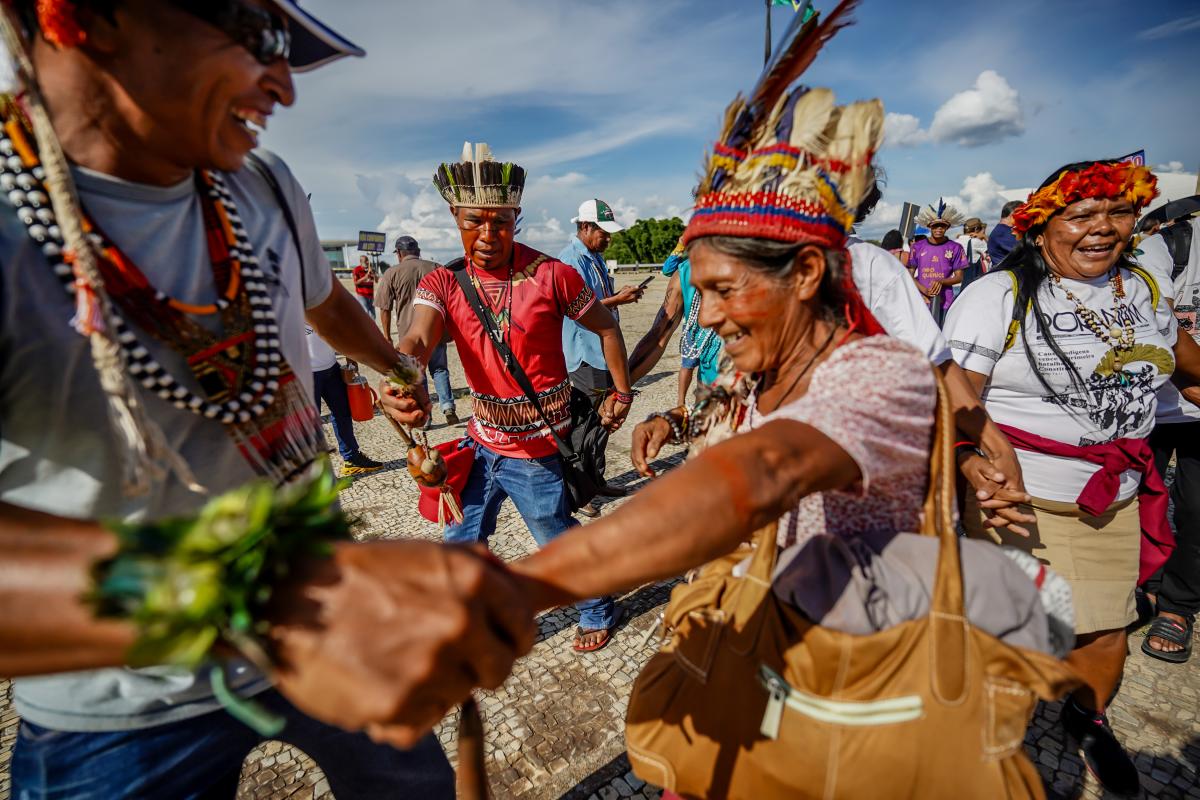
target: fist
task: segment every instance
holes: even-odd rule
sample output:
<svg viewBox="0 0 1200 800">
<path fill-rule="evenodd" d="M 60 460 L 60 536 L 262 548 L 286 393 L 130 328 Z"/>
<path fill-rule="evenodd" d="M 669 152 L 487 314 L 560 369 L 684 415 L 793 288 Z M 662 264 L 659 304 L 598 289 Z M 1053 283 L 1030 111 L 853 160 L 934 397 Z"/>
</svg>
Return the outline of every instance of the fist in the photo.
<svg viewBox="0 0 1200 800">
<path fill-rule="evenodd" d="M 506 679 L 516 658 L 530 651 L 535 637 L 533 611 L 504 566 L 484 550 L 416 541 L 381 541 L 340 544 L 331 558 L 311 562 L 292 580 L 280 588 L 272 602 L 270 637 L 277 663 L 274 679 L 278 688 L 298 707 L 314 717 L 349 730 L 367 729 L 373 738 L 400 747 L 411 747 L 475 687 L 495 689 Z"/>
</svg>

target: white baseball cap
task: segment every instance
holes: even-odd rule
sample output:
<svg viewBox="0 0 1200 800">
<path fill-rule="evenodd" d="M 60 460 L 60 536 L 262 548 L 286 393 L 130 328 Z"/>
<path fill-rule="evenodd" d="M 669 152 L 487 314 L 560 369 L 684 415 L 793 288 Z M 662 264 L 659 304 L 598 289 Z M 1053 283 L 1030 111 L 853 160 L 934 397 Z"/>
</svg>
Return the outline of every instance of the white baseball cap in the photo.
<svg viewBox="0 0 1200 800">
<path fill-rule="evenodd" d="M 598 199 L 590 199 L 579 205 L 578 215 L 570 221 L 574 223 L 589 222 L 597 224 L 601 229 L 611 234 L 624 230 L 624 228 L 616 222 L 613 210 L 607 203 Z"/>
</svg>

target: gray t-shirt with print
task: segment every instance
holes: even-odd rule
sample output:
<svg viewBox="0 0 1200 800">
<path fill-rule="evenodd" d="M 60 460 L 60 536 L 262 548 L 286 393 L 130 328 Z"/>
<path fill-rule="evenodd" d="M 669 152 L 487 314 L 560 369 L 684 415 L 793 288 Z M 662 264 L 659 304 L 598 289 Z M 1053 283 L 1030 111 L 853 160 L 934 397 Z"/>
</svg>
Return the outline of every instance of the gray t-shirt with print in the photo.
<svg viewBox="0 0 1200 800">
<path fill-rule="evenodd" d="M 123 497 L 117 439 L 109 425 L 103 392 L 92 364 L 88 342 L 70 327 L 75 306 L 6 199 L 0 194 L 0 502 L 79 519 L 153 519 L 192 512 L 206 500 L 170 476 L 143 497 Z M 190 304 L 210 304 L 216 297 L 199 197 L 192 178 L 168 188 L 135 184 L 81 169 L 74 170 L 83 205 L 107 236 L 165 293 Z M 25 719 L 50 729 L 83 731 L 137 729 L 196 716 L 219 708 L 205 677 L 177 668 L 107 669 L 17 680 L 15 690 L 17 709 Z M 279 181 L 295 218 L 304 255 L 300 259 L 288 224 L 268 183 L 248 165 L 226 181 L 263 271 L 279 322 L 282 353 L 311 394 L 310 366 L 304 331 L 304 309 L 324 302 L 332 289 L 332 274 L 323 255 L 306 195 L 283 162 L 266 152 L 260 154 Z M 149 392 L 141 392 L 149 413 L 210 493 L 220 493 L 252 479 L 255 475 L 220 424 L 178 409 Z M 199 392 L 183 358 L 145 334 L 139 336 L 154 358 L 189 388 Z M 264 677 L 242 664 L 233 675 L 234 685 L 247 695 L 267 687 Z"/>
</svg>

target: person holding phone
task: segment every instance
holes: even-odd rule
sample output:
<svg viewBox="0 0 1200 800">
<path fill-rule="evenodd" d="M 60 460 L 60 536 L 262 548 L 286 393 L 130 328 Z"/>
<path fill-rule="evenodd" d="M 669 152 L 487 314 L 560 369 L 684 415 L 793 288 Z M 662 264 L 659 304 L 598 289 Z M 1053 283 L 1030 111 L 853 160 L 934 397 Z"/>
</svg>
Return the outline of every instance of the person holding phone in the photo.
<svg viewBox="0 0 1200 800">
<path fill-rule="evenodd" d="M 576 224 L 577 232 L 557 258 L 576 270 L 601 304 L 607 308 L 619 323 L 618 306 L 638 302 L 643 296 L 648 281 L 638 286 L 626 286 L 616 291 L 603 254 L 610 244 L 612 235 L 624 229 L 616 220 L 612 207 L 600 199 L 589 199 L 579 206 L 578 215 L 571 221 Z M 613 387 L 612 377 L 607 368 L 599 336 L 568 318 L 563 325 L 563 347 L 572 386 L 601 402 Z M 588 517 L 598 517 L 600 512 L 593 502 L 579 508 L 578 513 Z M 621 495 L 622 491 L 614 487 L 606 487 L 606 494 Z"/>
</svg>

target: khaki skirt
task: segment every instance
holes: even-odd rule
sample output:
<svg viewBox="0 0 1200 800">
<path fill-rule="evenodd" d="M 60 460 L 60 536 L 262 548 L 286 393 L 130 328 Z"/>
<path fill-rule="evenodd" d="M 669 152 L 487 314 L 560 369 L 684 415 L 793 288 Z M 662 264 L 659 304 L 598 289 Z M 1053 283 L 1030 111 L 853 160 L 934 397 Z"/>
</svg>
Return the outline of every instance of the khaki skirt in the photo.
<svg viewBox="0 0 1200 800">
<path fill-rule="evenodd" d="M 987 539 L 1031 554 L 1066 579 L 1071 586 L 1076 620 L 1076 634 L 1122 629 L 1137 619 L 1135 591 L 1139 574 L 1141 531 L 1137 497 L 1115 503 L 1100 516 L 1087 515 L 1075 504 L 1034 498 L 1030 506 L 1022 506 L 1021 510 L 1036 515 L 1037 524 L 1023 526 L 1031 532 L 1027 538 L 1009 531 L 984 528 L 982 514 L 974 497 L 968 495 L 963 523 L 970 538 Z"/>
</svg>

